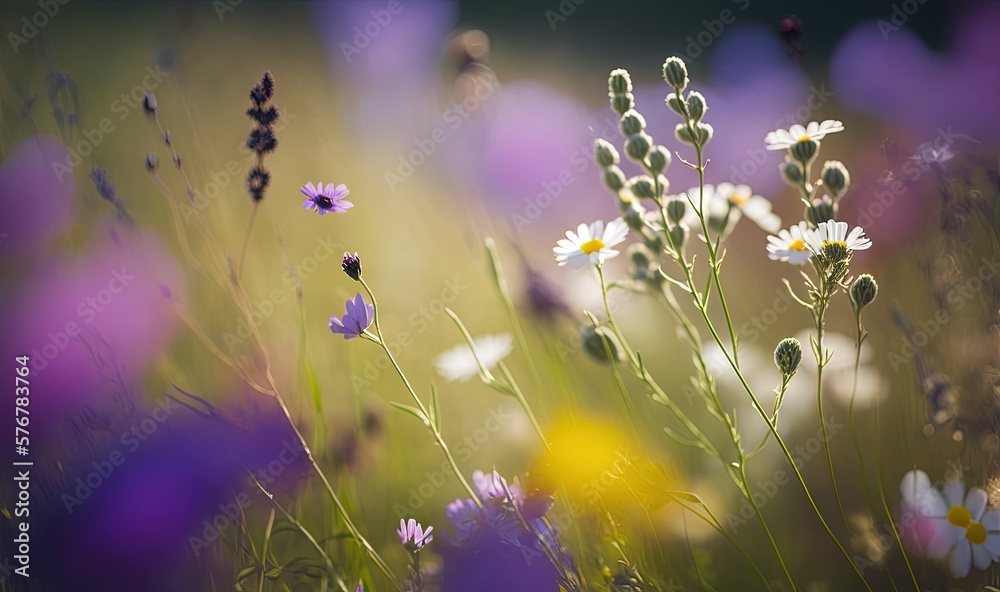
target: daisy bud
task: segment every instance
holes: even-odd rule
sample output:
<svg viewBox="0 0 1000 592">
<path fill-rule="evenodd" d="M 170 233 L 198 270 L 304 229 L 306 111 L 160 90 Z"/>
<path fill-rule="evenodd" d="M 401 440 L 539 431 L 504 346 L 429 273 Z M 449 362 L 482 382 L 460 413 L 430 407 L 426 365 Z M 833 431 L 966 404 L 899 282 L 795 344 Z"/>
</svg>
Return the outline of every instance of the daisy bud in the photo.
<svg viewBox="0 0 1000 592">
<path fill-rule="evenodd" d="M 611 165 L 604 170 L 603 179 L 606 186 L 614 192 L 618 192 L 624 188 L 626 181 L 624 174 L 619 167 L 615 165 Z"/>
<path fill-rule="evenodd" d="M 644 226 L 644 218 L 645 210 L 640 203 L 634 200 L 619 200 L 619 211 L 622 218 L 630 229 L 640 231 Z"/>
<path fill-rule="evenodd" d="M 625 152 L 628 157 L 635 161 L 640 162 L 644 159 L 649 151 L 651 143 L 651 137 L 641 132 L 629 136 L 625 144 Z"/>
<path fill-rule="evenodd" d="M 585 353 L 595 361 L 606 363 L 612 361 L 620 362 L 624 359 L 621 346 L 614 334 L 603 327 L 598 327 L 594 325 L 588 325 L 581 330 L 580 341 Z"/>
<path fill-rule="evenodd" d="M 811 206 L 806 209 L 806 220 L 814 226 L 818 226 L 819 224 L 836 218 L 836 205 L 826 194 L 821 198 L 814 199 Z"/>
<path fill-rule="evenodd" d="M 852 285 L 850 289 L 850 296 L 852 301 L 859 310 L 865 306 L 869 305 L 876 299 L 878 291 L 878 285 L 871 274 L 862 274 Z"/>
<path fill-rule="evenodd" d="M 657 145 L 652 147 L 648 155 L 647 156 L 646 163 L 651 171 L 655 174 L 661 173 L 671 162 L 671 156 L 669 150 L 665 147 L 661 145 Z"/>
<path fill-rule="evenodd" d="M 780 165 L 780 173 L 787 184 L 798 187 L 802 183 L 804 176 L 803 170 L 800 164 L 786 157 L 786 161 Z"/>
<path fill-rule="evenodd" d="M 668 230 L 668 231 L 673 247 L 678 250 L 683 249 L 688 237 L 689 232 L 687 226 L 683 224 L 676 224 Z"/>
<path fill-rule="evenodd" d="M 652 199 L 656 196 L 654 190 L 654 183 L 653 179 L 644 175 L 631 178 L 628 182 L 628 186 L 634 196 L 643 199 Z"/>
<path fill-rule="evenodd" d="M 815 157 L 818 151 L 818 143 L 812 139 L 807 139 L 794 144 L 788 149 L 791 156 L 798 162 L 808 165 Z"/>
<path fill-rule="evenodd" d="M 784 338 L 778 345 L 774 353 L 774 359 L 775 363 L 784 378 L 789 378 L 794 375 L 802 359 L 802 350 L 800 342 L 794 338 Z"/>
<path fill-rule="evenodd" d="M 638 243 L 634 243 L 629 247 L 628 252 L 634 268 L 632 272 L 632 279 L 642 282 L 657 285 L 664 280 L 658 271 L 659 267 L 652 252 L 644 245 Z"/>
<path fill-rule="evenodd" d="M 679 115 L 683 115 L 684 109 L 682 106 L 681 99 L 679 99 L 677 93 L 669 93 L 665 99 L 666 105 L 674 112 Z"/>
<path fill-rule="evenodd" d="M 634 97 L 630 92 L 625 94 L 610 94 L 610 103 L 612 108 L 618 115 L 622 115 L 628 111 L 634 108 Z"/>
<path fill-rule="evenodd" d="M 610 73 L 609 80 L 609 90 L 611 94 L 622 94 L 631 93 L 633 89 L 629 73 L 624 69 L 615 69 Z"/>
<path fill-rule="evenodd" d="M 158 156 L 154 153 L 151 152 L 146 155 L 145 162 L 145 167 L 148 172 L 153 173 L 157 170 L 159 165 L 158 160 Z"/>
<path fill-rule="evenodd" d="M 617 151 L 613 145 L 605 140 L 599 138 L 594 142 L 595 158 L 596 162 L 603 168 L 607 168 L 620 162 L 620 157 Z"/>
<path fill-rule="evenodd" d="M 827 161 L 824 165 L 822 170 L 821 177 L 824 185 L 830 192 L 834 199 L 839 198 L 846 190 L 850 183 L 850 176 L 845 166 L 840 161 Z"/>
<path fill-rule="evenodd" d="M 694 125 L 695 136 L 692 134 L 686 123 L 680 123 L 675 128 L 675 136 L 682 142 L 694 146 L 705 146 L 712 137 L 714 130 L 711 125 L 703 123 L 698 123 Z"/>
<path fill-rule="evenodd" d="M 670 57 L 664 62 L 662 70 L 665 81 L 672 87 L 682 92 L 688 83 L 688 75 L 686 67 L 683 61 L 677 57 Z"/>
<path fill-rule="evenodd" d="M 701 121 L 707 109 L 707 106 L 704 97 L 696 91 L 692 91 L 687 98 L 687 103 L 688 113 L 692 121 L 696 123 Z"/>
<path fill-rule="evenodd" d="M 646 123 L 641 114 L 632 109 L 622 115 L 619 126 L 621 132 L 624 137 L 628 137 L 641 132 L 645 129 Z"/>
<path fill-rule="evenodd" d="M 158 107 L 157 100 L 154 94 L 148 93 L 144 96 L 142 105 L 144 112 L 148 115 L 154 115 L 156 112 Z"/>
<path fill-rule="evenodd" d="M 647 267 L 650 263 L 654 256 L 649 250 L 648 248 L 640 243 L 633 243 L 628 249 L 630 258 L 633 264 L 637 267 Z"/>
<path fill-rule="evenodd" d="M 362 273 L 361 260 L 356 252 L 352 255 L 345 251 L 342 262 L 342 268 L 346 275 L 355 281 L 359 281 Z"/>
<path fill-rule="evenodd" d="M 665 206 L 668 219 L 674 224 L 679 224 L 682 219 L 684 218 L 688 204 L 685 198 L 679 197 L 673 197 L 668 200 Z"/>
</svg>

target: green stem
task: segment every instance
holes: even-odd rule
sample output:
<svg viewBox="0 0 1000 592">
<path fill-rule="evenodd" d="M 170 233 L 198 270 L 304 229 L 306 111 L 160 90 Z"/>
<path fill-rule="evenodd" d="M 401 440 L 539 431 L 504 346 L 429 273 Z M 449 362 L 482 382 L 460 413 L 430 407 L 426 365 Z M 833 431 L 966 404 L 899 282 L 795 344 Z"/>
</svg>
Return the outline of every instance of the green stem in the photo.
<svg viewBox="0 0 1000 592">
<path fill-rule="evenodd" d="M 504 362 L 500 360 L 498 367 L 510 388 L 510 391 L 517 400 L 526 414 L 536 434 L 547 450 L 551 449 L 541 427 L 522 392 Z"/>
<path fill-rule="evenodd" d="M 383 349 L 411 397 L 417 405 L 425 420 L 425 425 L 429 428 L 456 476 L 479 508 L 483 506 L 475 491 L 467 481 L 450 451 L 440 431 L 430 421 L 430 415 L 388 347 L 384 341 L 379 321 L 379 316 L 377 301 L 372 290 L 364 279 L 359 276 L 359 280 L 372 302 L 374 323 L 377 338 L 376 343 Z"/>
</svg>

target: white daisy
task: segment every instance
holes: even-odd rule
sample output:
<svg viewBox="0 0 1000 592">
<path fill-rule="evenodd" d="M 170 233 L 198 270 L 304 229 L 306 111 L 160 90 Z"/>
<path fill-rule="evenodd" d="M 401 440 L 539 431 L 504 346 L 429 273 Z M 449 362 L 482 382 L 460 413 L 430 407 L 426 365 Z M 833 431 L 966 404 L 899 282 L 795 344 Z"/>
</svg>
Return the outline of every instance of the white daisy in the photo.
<svg viewBox="0 0 1000 592">
<path fill-rule="evenodd" d="M 780 229 L 781 221 L 779 217 L 772 212 L 772 205 L 770 201 L 762 196 L 754 194 L 748 185 L 736 185 L 726 182 L 718 185 L 715 189 L 715 195 L 726 200 L 760 228 L 768 232 L 774 233 Z"/>
<path fill-rule="evenodd" d="M 821 123 L 810 122 L 807 127 L 797 124 L 792 126 L 787 130 L 781 129 L 768 133 L 765 139 L 768 150 L 785 150 L 799 142 L 810 141 L 818 141 L 822 139 L 828 134 L 843 131 L 844 127 L 840 121 L 832 120 L 826 120 Z"/>
<path fill-rule="evenodd" d="M 808 226 L 804 221 L 788 229 L 783 229 L 779 231 L 777 236 L 767 236 L 768 244 L 766 248 L 770 259 L 787 262 L 796 265 L 801 265 L 810 259 L 813 253 L 809 249 L 805 238 L 809 232 Z"/>
<path fill-rule="evenodd" d="M 983 570 L 1000 557 L 1000 512 L 987 506 L 987 493 L 979 488 L 971 488 L 967 494 L 961 481 L 950 481 L 945 486 L 944 495 L 931 486 L 928 476 L 922 471 L 911 471 L 904 476 L 901 485 L 904 509 L 909 515 L 904 517 L 914 523 L 913 530 L 929 556 L 936 558 L 948 557 L 949 566 L 954 577 L 961 578 L 968 575 L 973 565 L 979 570 Z M 906 519 L 900 522 L 906 524 Z"/>
<path fill-rule="evenodd" d="M 466 342 L 442 352 L 436 359 L 435 363 L 438 373 L 448 381 L 466 381 L 480 374 L 480 367 L 472 350 Z M 475 347 L 480 360 L 487 371 L 491 370 L 504 358 L 512 352 L 513 340 L 511 334 L 484 335 L 474 339 Z"/>
<path fill-rule="evenodd" d="M 610 248 L 625 241 L 628 231 L 628 226 L 620 217 L 605 225 L 601 219 L 588 225 L 580 224 L 575 233 L 571 230 L 566 232 L 566 239 L 559 240 L 553 251 L 556 255 L 556 260 L 560 266 L 568 265 L 573 268 L 582 268 L 588 264 L 599 265 L 605 261 L 618 255 L 619 251 Z"/>
<path fill-rule="evenodd" d="M 871 240 L 864 235 L 864 230 L 860 227 L 856 227 L 848 233 L 848 223 L 829 220 L 819 224 L 816 229 L 810 231 L 805 237 L 808 248 L 815 254 L 821 253 L 824 246 L 828 244 L 839 244 L 849 251 L 864 250 L 870 248 L 872 244 Z"/>
</svg>

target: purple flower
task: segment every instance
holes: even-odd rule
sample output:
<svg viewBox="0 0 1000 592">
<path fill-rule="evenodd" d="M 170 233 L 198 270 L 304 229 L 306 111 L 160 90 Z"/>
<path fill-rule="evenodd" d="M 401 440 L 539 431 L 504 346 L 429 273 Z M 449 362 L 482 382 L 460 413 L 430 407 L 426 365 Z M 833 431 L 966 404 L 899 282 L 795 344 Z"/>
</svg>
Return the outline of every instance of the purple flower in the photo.
<svg viewBox="0 0 1000 592">
<path fill-rule="evenodd" d="M 360 336 L 372 324 L 374 317 L 374 308 L 372 304 L 365 303 L 362 294 L 358 293 L 355 297 L 346 302 L 346 314 L 341 318 L 332 315 L 329 324 L 331 331 L 336 334 L 343 334 L 347 340 Z"/>
<path fill-rule="evenodd" d="M 306 209 L 315 209 L 321 216 L 328 212 L 342 213 L 353 207 L 353 203 L 344 199 L 349 193 L 345 184 L 335 185 L 331 183 L 325 185 L 321 182 L 316 186 L 309 182 L 300 188 L 301 192 L 309 198 L 301 204 Z"/>
<path fill-rule="evenodd" d="M 412 547 L 417 550 L 422 548 L 433 540 L 433 526 L 429 526 L 426 530 L 414 519 L 410 518 L 408 522 L 400 518 L 400 528 L 396 531 L 400 538 L 403 546 L 409 546 L 412 542 Z"/>
<path fill-rule="evenodd" d="M 53 239 L 63 232 L 72 224 L 74 214 L 73 169 L 65 164 L 71 161 L 66 147 L 60 139 L 45 135 L 35 135 L 14 146 L 0 165 L 0 217 L 5 223 L 0 237 L 4 251 L 29 252 L 36 249 L 45 250 Z"/>
</svg>

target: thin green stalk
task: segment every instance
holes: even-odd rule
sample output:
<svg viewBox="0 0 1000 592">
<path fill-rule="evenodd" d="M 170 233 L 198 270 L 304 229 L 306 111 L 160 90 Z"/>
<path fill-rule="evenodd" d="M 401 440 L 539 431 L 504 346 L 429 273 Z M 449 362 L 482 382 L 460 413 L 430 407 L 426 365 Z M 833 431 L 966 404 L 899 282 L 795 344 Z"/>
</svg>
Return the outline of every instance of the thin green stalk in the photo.
<svg viewBox="0 0 1000 592">
<path fill-rule="evenodd" d="M 526 414 L 536 434 L 547 450 L 551 449 L 541 427 L 523 394 L 504 362 L 500 360 L 498 367 L 510 387 L 510 391 L 517 400 Z"/>
<path fill-rule="evenodd" d="M 822 297 L 817 304 L 816 319 L 817 337 L 814 352 L 817 363 L 817 404 L 826 458 L 833 488 L 834 495 L 845 526 L 850 533 L 851 528 L 847 519 L 837 483 L 832 457 L 832 453 L 825 418 L 823 402 L 823 371 L 828 361 L 828 357 L 823 347 L 823 341 L 825 330 L 825 314 L 827 307 L 827 282 L 825 274 L 820 272 Z"/>
<path fill-rule="evenodd" d="M 430 415 L 385 342 L 380 327 L 378 305 L 374 294 L 365 280 L 360 276 L 359 280 L 372 302 L 374 322 L 376 333 L 374 341 L 383 349 L 407 390 L 423 415 L 425 425 L 429 428 L 456 476 L 478 507 L 482 507 L 482 503 L 475 491 L 466 479 L 454 458 L 440 431 L 430 420 Z"/>
</svg>

